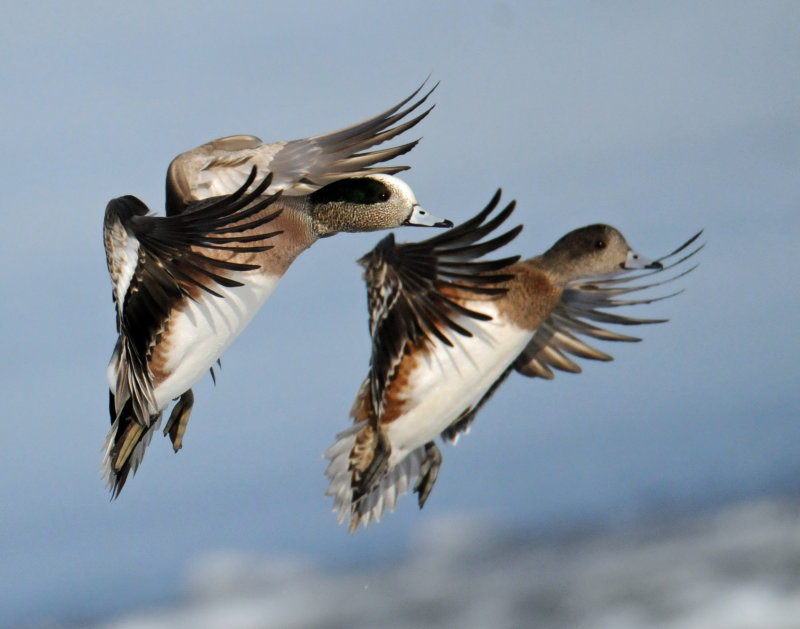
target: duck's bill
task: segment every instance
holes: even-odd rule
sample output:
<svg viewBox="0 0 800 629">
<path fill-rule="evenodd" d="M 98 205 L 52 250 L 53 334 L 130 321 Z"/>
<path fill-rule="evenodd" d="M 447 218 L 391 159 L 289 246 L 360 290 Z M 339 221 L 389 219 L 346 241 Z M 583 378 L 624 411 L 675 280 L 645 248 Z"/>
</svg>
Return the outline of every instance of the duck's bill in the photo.
<svg viewBox="0 0 800 629">
<path fill-rule="evenodd" d="M 627 270 L 646 269 L 662 269 L 663 267 L 661 262 L 652 260 L 643 256 L 632 250 L 628 252 L 626 261 L 622 264 L 622 268 Z"/>
<path fill-rule="evenodd" d="M 406 220 L 404 224 L 418 226 L 443 227 L 448 228 L 453 227 L 453 222 L 447 219 L 442 219 L 433 215 L 425 210 L 420 205 L 415 204 L 410 215 Z"/>
</svg>

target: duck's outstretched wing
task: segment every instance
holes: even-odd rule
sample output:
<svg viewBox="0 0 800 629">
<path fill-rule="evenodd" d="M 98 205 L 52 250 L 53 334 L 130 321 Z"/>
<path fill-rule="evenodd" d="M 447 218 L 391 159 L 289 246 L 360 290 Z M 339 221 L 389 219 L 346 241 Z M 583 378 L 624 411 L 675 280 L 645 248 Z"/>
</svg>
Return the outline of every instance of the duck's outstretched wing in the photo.
<svg viewBox="0 0 800 629">
<path fill-rule="evenodd" d="M 477 259 L 503 246 L 515 238 L 522 228 L 518 226 L 492 239 L 480 242 L 486 236 L 498 228 L 512 213 L 515 205 L 513 201 L 491 219 L 487 220 L 498 204 L 501 195 L 499 189 L 488 205 L 472 219 L 444 233 L 417 243 L 396 244 L 393 235 L 387 236 L 368 254 L 359 261 L 365 268 L 372 347 L 370 378 L 370 394 L 374 411 L 379 415 L 384 391 L 391 379 L 394 370 L 408 347 L 436 340 L 452 347 L 451 334 L 471 336 L 471 332 L 458 322 L 463 316 L 484 321 L 490 319 L 489 315 L 466 308 L 459 303 L 459 298 L 491 297 L 504 294 L 507 289 L 504 284 L 514 276 L 501 272 L 520 258 L 516 256 L 483 262 Z"/>
<path fill-rule="evenodd" d="M 703 248 L 704 244 L 696 245 L 702 231 L 696 234 L 671 253 L 657 260 L 663 267 L 643 272 L 625 271 L 605 278 L 570 282 L 565 289 L 560 303 L 538 329 L 534 337 L 514 363 L 514 368 L 523 375 L 550 379 L 554 377 L 553 369 L 579 374 L 581 367 L 567 355 L 581 358 L 605 361 L 613 360 L 610 355 L 590 345 L 578 336 L 610 341 L 637 342 L 642 339 L 604 328 L 595 324 L 636 325 L 662 323 L 667 319 L 652 319 L 636 318 L 609 312 L 613 308 L 651 303 L 672 297 L 683 291 L 654 297 L 633 299 L 620 297 L 671 283 L 692 271 L 697 265 L 685 268 L 673 276 L 657 281 L 648 280 L 654 275 L 675 269 L 683 265 Z"/>
<path fill-rule="evenodd" d="M 271 194 L 281 189 L 288 196 L 307 194 L 339 179 L 377 173 L 395 174 L 410 167 L 399 165 L 376 165 L 401 155 L 411 150 L 419 140 L 382 149 L 365 150 L 392 139 L 413 127 L 431 111 L 433 105 L 409 119 L 404 120 L 422 106 L 436 86 L 417 98 L 425 83 L 408 97 L 378 115 L 340 130 L 303 139 L 265 144 L 257 137 L 250 135 L 237 135 L 220 138 L 177 156 L 169 166 L 166 183 L 167 215 L 182 213 L 193 201 L 232 193 L 241 186 L 254 165 L 263 173 L 271 172 L 273 179 L 266 193 Z"/>
<path fill-rule="evenodd" d="M 251 255 L 271 249 L 268 240 L 281 232 L 269 231 L 269 223 L 280 213 L 266 210 L 279 196 L 262 196 L 269 183 L 269 175 L 250 192 L 245 192 L 255 179 L 257 170 L 253 169 L 243 186 L 232 195 L 196 203 L 188 213 L 170 217 L 149 216 L 147 207 L 137 198 L 130 196 L 113 199 L 107 206 L 104 223 L 104 238 L 108 267 L 112 279 L 119 337 L 109 366 L 111 431 L 106 450 L 105 472 L 116 496 L 119 492 L 130 468 L 138 465 L 151 432 L 152 424 L 160 418 L 153 392 L 152 378 L 148 362 L 157 337 L 164 328 L 172 308 L 183 298 L 198 299 L 203 293 L 222 298 L 220 289 L 243 285 L 232 275 L 260 268 L 249 260 Z"/>
<path fill-rule="evenodd" d="M 463 307 L 458 300 L 491 299 L 506 292 L 505 285 L 514 275 L 502 272 L 520 256 L 487 261 L 477 259 L 511 242 L 521 230 L 519 226 L 489 240 L 481 241 L 502 225 L 514 211 L 514 201 L 489 220 L 500 199 L 499 190 L 488 205 L 471 220 L 437 236 L 417 243 L 396 244 L 391 234 L 359 261 L 365 267 L 372 349 L 370 372 L 360 388 L 351 412 L 355 424 L 341 434 L 324 455 L 330 462 L 326 471 L 330 481 L 327 494 L 334 497 L 334 507 L 341 521 L 350 516 L 350 531 L 379 520 L 385 509 L 393 510 L 398 497 L 411 489 L 415 478 L 425 476 L 427 485 L 423 488 L 419 482 L 413 489 L 420 492 L 420 506 L 424 504 L 438 468 L 427 445 L 412 452 L 397 464 L 387 469 L 389 444 L 384 443 L 380 422 L 383 410 L 383 398 L 406 351 L 416 345 L 437 342 L 452 346 L 451 335 L 473 336 L 465 326 L 465 319 L 488 320 L 491 316 Z"/>
<path fill-rule="evenodd" d="M 146 361 L 154 336 L 163 325 L 170 310 L 177 300 L 187 296 L 194 298 L 202 291 L 221 297 L 215 288 L 238 286 L 242 283 L 230 277 L 231 273 L 257 269 L 259 265 L 236 260 L 238 256 L 270 250 L 269 239 L 279 234 L 265 227 L 279 212 L 263 213 L 279 196 L 261 197 L 271 180 L 269 175 L 251 192 L 245 192 L 255 179 L 254 167 L 242 186 L 231 195 L 196 203 L 190 212 L 170 217 L 150 216 L 144 203 L 131 195 L 109 201 L 105 214 L 104 235 L 108 268 L 114 285 L 113 293 L 117 308 L 117 326 L 122 342 L 121 352 L 137 376 L 118 379 L 116 392 L 118 411 L 129 396 L 134 396 L 135 413 L 146 425 L 149 415 L 145 410 L 153 398 L 147 382 L 136 382 L 146 376 Z"/>
</svg>

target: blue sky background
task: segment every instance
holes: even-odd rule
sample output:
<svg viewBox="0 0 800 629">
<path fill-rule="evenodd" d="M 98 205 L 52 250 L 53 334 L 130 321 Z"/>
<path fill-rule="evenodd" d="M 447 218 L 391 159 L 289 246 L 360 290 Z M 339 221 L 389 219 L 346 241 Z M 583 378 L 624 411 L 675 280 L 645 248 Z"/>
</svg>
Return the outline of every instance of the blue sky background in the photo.
<svg viewBox="0 0 800 629">
<path fill-rule="evenodd" d="M 765 493 L 795 492 L 800 483 L 800 395 L 796 382 L 800 181 L 800 5 L 794 2 L 546 3 L 343 3 L 187 2 L 130 4 L 41 2 L 9 7 L 0 26 L 0 141 L 3 147 L 3 197 L 0 401 L 0 626 L 46 618 L 82 618 L 174 596 L 178 577 L 193 558 L 222 549 L 306 558 L 332 566 L 391 561 L 403 554 L 416 527 L 442 516 L 487 519 L 500 525 L 553 527 L 590 518 L 624 522 L 661 509 L 699 507 Z M 195 387 L 196 403 L 183 450 L 176 456 L 165 439 L 155 439 L 139 472 L 116 502 L 110 502 L 97 468 L 108 424 L 105 368 L 116 336 L 101 235 L 103 208 L 111 197 L 134 193 L 160 214 L 166 166 L 176 154 L 218 136 L 250 132 L 272 142 L 330 131 L 375 114 L 410 94 L 429 73 L 438 82 L 433 113 L 406 138 L 425 137 L 403 160 L 414 168 L 403 176 L 429 210 L 459 222 L 473 215 L 500 185 L 526 227 L 508 251 L 533 256 L 571 229 L 593 222 L 611 222 L 645 256 L 667 253 L 700 228 L 707 230 L 699 269 L 681 281 L 685 294 L 636 313 L 671 318 L 669 323 L 643 330 L 643 344 L 605 347 L 617 360 L 548 382 L 512 377 L 481 413 L 469 437 L 446 449 L 438 485 L 423 513 L 409 496 L 379 525 L 351 537 L 330 512 L 321 454 L 348 421 L 348 410 L 369 362 L 365 296 L 356 259 L 375 244 L 379 234 L 343 235 L 318 243 L 299 258 L 262 311 L 224 357 L 216 388 L 207 377 Z M 431 234 L 410 228 L 396 233 L 401 241 Z"/>
</svg>

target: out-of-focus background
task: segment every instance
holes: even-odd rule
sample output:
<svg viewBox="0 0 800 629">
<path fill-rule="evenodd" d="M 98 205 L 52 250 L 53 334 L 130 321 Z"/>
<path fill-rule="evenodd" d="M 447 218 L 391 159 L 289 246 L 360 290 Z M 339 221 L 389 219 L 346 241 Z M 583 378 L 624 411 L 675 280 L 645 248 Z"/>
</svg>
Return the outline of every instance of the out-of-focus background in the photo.
<svg viewBox="0 0 800 629">
<path fill-rule="evenodd" d="M 0 25 L 0 139 L 3 149 L 3 196 L 0 400 L 0 627 L 520 627 L 800 627 L 800 390 L 796 384 L 800 179 L 800 5 L 794 2 L 551 3 L 547 2 L 180 3 L 20 3 L 7 7 Z M 438 484 L 423 512 L 408 495 L 381 523 L 351 537 L 330 512 L 321 454 L 348 421 L 349 406 L 369 363 L 365 295 L 356 261 L 381 235 L 341 235 L 317 244 L 298 259 L 266 306 L 224 357 L 216 388 L 207 377 L 195 387 L 196 403 L 183 450 L 175 456 L 167 440 L 157 437 L 119 499 L 111 503 L 98 471 L 108 421 L 105 367 L 115 339 L 113 306 L 100 233 L 104 206 L 111 197 L 133 193 L 161 213 L 166 165 L 177 153 L 224 134 L 253 133 L 271 142 L 331 131 L 379 112 L 405 97 L 429 75 L 441 84 L 432 96 L 436 110 L 406 137 L 425 139 L 399 162 L 414 166 L 404 176 L 425 208 L 458 222 L 474 214 L 500 185 L 526 227 L 508 251 L 533 256 L 571 229 L 599 220 L 617 226 L 644 256 L 665 255 L 701 227 L 706 230 L 699 268 L 679 282 L 683 295 L 635 311 L 638 316 L 668 317 L 671 322 L 641 330 L 643 343 L 608 347 L 617 360 L 548 382 L 512 376 L 480 414 L 469 435 L 447 448 Z M 431 233 L 410 228 L 396 231 L 399 240 L 421 239 Z"/>
</svg>

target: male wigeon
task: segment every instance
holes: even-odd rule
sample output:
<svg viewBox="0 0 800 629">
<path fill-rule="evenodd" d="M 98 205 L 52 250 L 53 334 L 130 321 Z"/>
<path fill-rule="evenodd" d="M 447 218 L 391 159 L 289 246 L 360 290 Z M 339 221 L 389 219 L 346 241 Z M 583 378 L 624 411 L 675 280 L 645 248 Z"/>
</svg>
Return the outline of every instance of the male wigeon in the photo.
<svg viewBox="0 0 800 629">
<path fill-rule="evenodd" d="M 148 216 L 148 207 L 132 196 L 111 200 L 105 212 L 104 239 L 116 306 L 119 337 L 108 368 L 111 426 L 107 439 L 102 469 L 113 498 L 118 496 L 131 469 L 135 472 L 166 408 L 174 398 L 179 398 L 164 429 L 178 452 L 195 398 L 190 387 L 210 368 L 250 321 L 296 257 L 318 239 L 343 231 L 373 231 L 412 223 L 421 210 L 409 186 L 392 175 L 380 174 L 340 179 L 304 196 L 264 195 L 272 183 L 272 172 L 248 193 L 255 180 L 255 167 L 233 195 L 193 202 L 181 212 L 164 217 Z M 448 227 L 453 224 L 425 214 L 425 224 Z"/>
<path fill-rule="evenodd" d="M 399 497 L 413 487 L 422 508 L 435 484 L 442 457 L 433 440 L 438 436 L 451 443 L 470 426 L 477 412 L 513 369 L 529 377 L 553 378 L 552 368 L 577 373 L 581 369 L 567 354 L 599 361 L 612 358 L 575 335 L 613 341 L 641 340 L 596 326 L 592 322 L 629 325 L 660 322 L 664 319 L 638 319 L 605 311 L 609 308 L 647 303 L 665 298 L 621 299 L 617 297 L 672 281 L 689 271 L 657 283 L 632 283 L 681 264 L 702 247 L 668 263 L 698 239 L 699 233 L 668 255 L 652 262 L 633 251 L 619 231 L 609 225 L 595 224 L 568 233 L 544 254 L 522 261 L 507 259 L 491 262 L 475 260 L 495 249 L 499 239 L 480 241 L 510 215 L 510 206 L 488 223 L 484 222 L 499 201 L 499 190 L 488 206 L 474 218 L 442 235 L 417 243 L 396 244 L 391 234 L 359 261 L 365 269 L 372 347 L 369 375 L 360 388 L 352 408 L 353 426 L 339 434 L 324 456 L 330 461 L 326 473 L 330 481 L 326 494 L 333 496 L 339 522 L 350 516 L 350 531 L 379 519 L 385 509 L 393 510 Z"/>
</svg>

